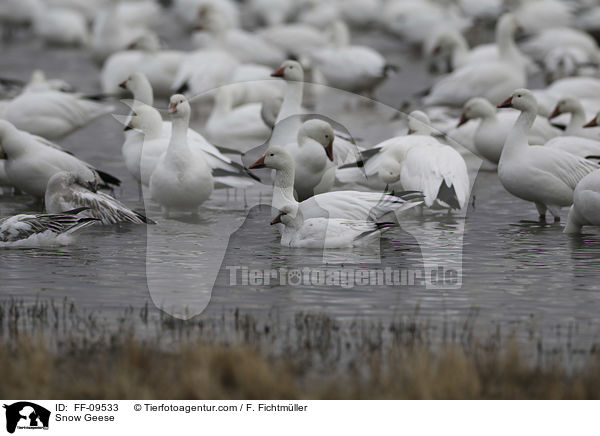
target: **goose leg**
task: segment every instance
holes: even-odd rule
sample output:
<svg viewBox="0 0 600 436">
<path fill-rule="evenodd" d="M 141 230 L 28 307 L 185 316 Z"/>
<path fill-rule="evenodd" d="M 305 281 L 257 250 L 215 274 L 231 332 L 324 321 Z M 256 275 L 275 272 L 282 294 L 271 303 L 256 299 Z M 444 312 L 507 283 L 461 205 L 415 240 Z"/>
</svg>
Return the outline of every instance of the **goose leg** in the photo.
<svg viewBox="0 0 600 436">
<path fill-rule="evenodd" d="M 556 223 L 560 222 L 560 207 L 552 206 L 548 206 L 548 209 L 553 216 L 554 218 L 554 222 Z"/>
<path fill-rule="evenodd" d="M 543 204 L 539 203 L 535 203 L 537 210 L 539 214 L 539 221 L 542 222 L 546 222 L 546 215 L 547 207 Z"/>
</svg>

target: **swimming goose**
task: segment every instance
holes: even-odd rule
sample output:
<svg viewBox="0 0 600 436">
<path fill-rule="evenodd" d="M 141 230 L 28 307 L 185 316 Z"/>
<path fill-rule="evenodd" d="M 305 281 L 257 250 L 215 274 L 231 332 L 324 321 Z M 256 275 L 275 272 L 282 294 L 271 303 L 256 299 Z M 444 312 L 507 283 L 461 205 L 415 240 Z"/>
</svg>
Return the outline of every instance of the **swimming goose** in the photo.
<svg viewBox="0 0 600 436">
<path fill-rule="evenodd" d="M 555 221 L 560 221 L 560 208 L 573 204 L 573 192 L 578 182 L 586 175 L 599 168 L 597 164 L 564 151 L 545 146 L 529 145 L 527 138 L 528 134 L 537 114 L 538 104 L 533 94 L 528 89 L 518 89 L 498 107 L 511 107 L 522 111 L 519 116 L 505 143 L 498 166 L 498 175 L 502 184 L 508 192 L 517 197 L 535 204 L 540 216 L 540 221 L 544 221 L 547 209 L 554 217 Z"/>
<path fill-rule="evenodd" d="M 188 144 L 187 135 L 191 110 L 189 103 L 183 95 L 176 94 L 170 98 L 169 112 L 173 118 L 172 134 L 167 150 L 159 160 L 149 180 L 149 185 L 151 197 L 162 206 L 164 216 L 168 217 L 171 210 L 188 211 L 195 215 L 198 211 L 199 206 L 211 196 L 214 183 L 209 166 L 201 153 L 191 150 Z"/>
<path fill-rule="evenodd" d="M 74 234 L 94 224 L 97 220 L 85 217 L 82 213 L 87 208 L 80 208 L 55 214 L 21 214 L 6 218 L 0 220 L 0 247 L 16 247 L 44 245 L 64 245 L 69 243 Z"/>
<path fill-rule="evenodd" d="M 570 120 L 564 132 L 564 136 L 576 136 L 593 139 L 600 141 L 600 134 L 597 129 L 586 129 L 583 127 L 586 122 L 586 113 L 584 108 L 580 101 L 576 98 L 571 96 L 567 96 L 560 99 L 557 103 L 553 111 L 548 118 L 551 119 L 558 117 L 559 115 L 569 113 L 570 115 Z"/>
<path fill-rule="evenodd" d="M 53 140 L 61 138 L 84 126 L 99 117 L 114 111 L 114 107 L 94 102 L 76 94 L 67 93 L 50 90 L 41 92 L 29 92 L 21 94 L 6 104 L 4 118 L 19 129 Z"/>
<path fill-rule="evenodd" d="M 42 138 L 20 130 L 7 121 L 0 119 L 0 155 L 4 154 L 6 158 L 5 169 L 11 184 L 20 190 L 39 198 L 43 198 L 50 178 L 56 173 L 62 171 L 71 171 L 93 186 L 98 187 L 103 184 L 120 185 L 120 180 L 106 173 L 99 171 L 85 162 L 63 151 L 57 146 Z"/>
<path fill-rule="evenodd" d="M 481 119 L 474 136 L 474 143 L 476 151 L 480 155 L 490 161 L 497 164 L 500 158 L 504 143 L 518 116 L 518 112 L 514 111 L 498 111 L 488 100 L 478 97 L 471 99 L 464 105 L 462 114 L 458 123 L 457 127 L 462 126 L 470 120 Z M 554 137 L 559 135 L 560 131 L 552 126 L 545 117 L 536 117 L 528 136 L 528 142 L 536 144 L 542 144 Z"/>
<path fill-rule="evenodd" d="M 270 224 L 283 223 L 280 244 L 284 246 L 302 248 L 331 249 L 357 247 L 362 247 L 378 243 L 382 232 L 394 226 L 393 222 L 377 223 L 370 221 L 351 220 L 347 219 L 318 217 L 305 220 L 297 205 L 285 205 L 278 215 Z"/>
<path fill-rule="evenodd" d="M 569 212 L 566 226 L 564 230 L 565 233 L 580 233 L 583 226 L 600 226 L 600 170 L 596 170 L 583 178 L 577 185 L 574 191 L 573 198 L 573 204 Z"/>
<path fill-rule="evenodd" d="M 273 207 L 280 212 L 284 207 L 296 205 L 305 220 L 316 218 L 363 220 L 371 220 L 376 222 L 389 213 L 399 213 L 406 209 L 416 206 L 421 196 L 414 193 L 403 193 L 402 197 L 384 193 L 353 191 L 333 191 L 315 195 L 301 202 L 297 201 L 294 196 L 294 187 L 295 173 L 294 160 L 290 153 L 282 147 L 272 146 L 267 149 L 264 155 L 247 168 L 251 169 L 268 168 L 275 170 L 275 178 L 273 196 Z"/>
<path fill-rule="evenodd" d="M 83 209 L 82 216 L 93 218 L 106 225 L 127 222 L 137 224 L 155 224 L 143 215 L 128 208 L 113 197 L 105 193 L 96 191 L 92 186 L 79 176 L 65 171 L 61 171 L 53 175 L 49 180 L 45 195 L 45 205 L 48 213 L 62 213 L 68 210 L 79 208 Z"/>
</svg>

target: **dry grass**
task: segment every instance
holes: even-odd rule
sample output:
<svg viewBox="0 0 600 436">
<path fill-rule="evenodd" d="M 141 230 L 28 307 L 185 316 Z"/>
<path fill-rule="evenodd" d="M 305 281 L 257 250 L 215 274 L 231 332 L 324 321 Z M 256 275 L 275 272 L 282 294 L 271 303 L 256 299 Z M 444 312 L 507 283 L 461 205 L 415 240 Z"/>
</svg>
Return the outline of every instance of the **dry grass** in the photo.
<svg viewBox="0 0 600 436">
<path fill-rule="evenodd" d="M 210 323 L 206 321 L 179 322 L 165 316 L 150 321 L 147 309 L 125 312 L 117 329 L 104 329 L 93 314 L 83 315 L 66 302 L 57 306 L 50 302 L 29 304 L 11 301 L 0 305 L 0 365 L 3 369 L 3 382 L 0 386 L 0 395 L 5 398 L 102 399 L 366 399 L 370 398 L 409 399 L 494 399 L 557 398 L 590 399 L 600 397 L 600 357 L 595 348 L 589 349 L 581 365 L 575 368 L 565 364 L 559 355 L 544 360 L 537 354 L 525 357 L 522 345 L 511 334 L 504 338 L 498 332 L 488 337 L 477 337 L 469 320 L 465 321 L 440 343 L 432 342 L 429 325 L 411 320 L 402 320 L 387 326 L 359 323 L 344 326 L 324 315 L 297 314 L 293 320 L 281 321 L 275 317 L 263 322 L 237 312 Z M 145 325 L 146 332 L 140 332 L 135 326 Z"/>
</svg>

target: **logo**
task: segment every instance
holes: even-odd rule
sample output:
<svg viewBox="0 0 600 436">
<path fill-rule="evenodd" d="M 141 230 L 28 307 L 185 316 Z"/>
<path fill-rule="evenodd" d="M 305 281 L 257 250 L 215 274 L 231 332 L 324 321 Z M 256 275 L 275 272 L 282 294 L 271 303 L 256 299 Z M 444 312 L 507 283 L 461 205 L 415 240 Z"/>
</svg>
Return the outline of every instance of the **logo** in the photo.
<svg viewBox="0 0 600 436">
<path fill-rule="evenodd" d="M 31 402 L 22 401 L 7 405 L 2 406 L 6 409 L 6 428 L 9 433 L 14 433 L 16 429 L 48 429 L 51 412 L 43 407 Z"/>
</svg>

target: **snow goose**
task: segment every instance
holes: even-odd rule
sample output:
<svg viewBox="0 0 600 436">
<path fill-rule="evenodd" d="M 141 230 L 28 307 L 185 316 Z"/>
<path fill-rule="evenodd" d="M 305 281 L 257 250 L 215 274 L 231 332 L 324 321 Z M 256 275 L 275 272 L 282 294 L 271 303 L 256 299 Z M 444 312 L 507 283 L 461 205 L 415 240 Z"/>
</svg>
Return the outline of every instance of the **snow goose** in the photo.
<svg viewBox="0 0 600 436">
<path fill-rule="evenodd" d="M 507 13 L 501 18 L 498 28 L 498 33 L 502 35 L 506 32 L 510 37 L 501 37 L 498 46 L 498 58 L 494 60 L 480 60 L 473 64 L 468 64 L 454 71 L 434 84 L 429 93 L 422 101 L 428 106 L 439 105 L 462 106 L 469 99 L 475 97 L 483 97 L 495 104 L 501 102 L 504 97 L 513 90 L 525 86 L 527 78 L 526 73 L 528 65 L 527 59 L 520 53 L 513 40 L 512 35 L 517 27 L 517 23 L 513 15 Z"/>
<path fill-rule="evenodd" d="M 84 209 L 82 216 L 93 218 L 106 225 L 127 222 L 137 224 L 153 224 L 153 222 L 141 214 L 130 209 L 110 195 L 98 191 L 78 175 L 64 171 L 60 171 L 52 176 L 49 180 L 45 195 L 45 205 L 48 213 L 62 213 L 68 210 L 79 208 Z"/>
<path fill-rule="evenodd" d="M 117 52 L 109 56 L 103 66 L 100 79 L 103 93 L 108 94 L 119 94 L 119 84 L 135 72 L 141 72 L 146 76 L 157 95 L 161 97 L 170 96 L 172 83 L 179 68 L 186 56 L 185 52 L 173 50 L 162 50 L 158 38 L 155 34 L 149 33 L 141 36 L 131 43 L 128 50 Z"/>
<path fill-rule="evenodd" d="M 127 120 L 126 131 L 126 138 L 123 145 L 122 151 L 126 166 L 137 181 L 147 186 L 150 178 L 161 156 L 168 150 L 171 134 L 171 123 L 162 121 L 160 114 L 155 108 L 144 104 L 135 104 L 133 112 Z M 201 135 L 190 128 L 187 137 L 190 149 L 203 155 L 214 176 L 215 188 L 245 188 L 252 185 L 254 176 L 250 174 L 240 165 L 224 155 L 215 147 L 204 139 Z"/>
<path fill-rule="evenodd" d="M 59 171 L 70 171 L 78 175 L 84 180 L 97 187 L 102 184 L 120 185 L 120 181 L 111 175 L 97 170 L 85 162 L 61 150 L 45 139 L 17 129 L 14 125 L 4 120 L 0 120 L 0 155 L 4 154 L 6 158 L 5 169 L 11 184 L 22 191 L 39 198 L 43 198 L 50 178 Z"/>
<path fill-rule="evenodd" d="M 356 45 L 350 45 L 349 34 L 346 24 L 342 21 L 332 22 L 332 30 L 335 34 L 333 47 L 326 47 L 312 51 L 310 55 L 316 66 L 330 85 L 350 92 L 359 93 L 366 92 L 372 99 L 375 90 L 387 76 L 388 71 L 392 68 L 381 54 L 369 47 Z"/>
<path fill-rule="evenodd" d="M 183 95 L 176 94 L 170 98 L 169 112 L 173 117 L 172 135 L 167 150 L 159 160 L 150 178 L 149 185 L 151 197 L 162 206 L 164 216 L 168 217 L 171 210 L 188 211 L 195 215 L 198 211 L 199 206 L 210 197 L 214 184 L 210 169 L 202 154 L 191 150 L 188 145 L 187 134 L 191 110 L 189 103 Z"/>
<path fill-rule="evenodd" d="M 538 210 L 541 221 L 545 221 L 546 210 L 550 211 L 556 221 L 560 221 L 560 208 L 571 205 L 573 201 L 573 192 L 577 184 L 585 175 L 599 168 L 597 164 L 567 152 L 549 147 L 536 145 L 530 146 L 527 140 L 528 134 L 537 114 L 538 104 L 533 94 L 528 89 L 518 89 L 498 107 L 512 107 L 521 111 L 519 116 L 505 143 L 498 166 L 498 175 L 502 184 L 509 193 L 524 200 L 533 202 Z"/>
<path fill-rule="evenodd" d="M 40 246 L 65 245 L 71 242 L 73 235 L 95 223 L 96 219 L 84 217 L 81 213 L 87 208 L 80 208 L 55 214 L 50 213 L 44 214 L 21 214 L 6 218 L 0 220 L 0 247 L 25 247 Z"/>
<path fill-rule="evenodd" d="M 216 92 L 214 105 L 210 115 L 205 125 L 205 130 L 210 140 L 216 144 L 239 150 L 243 152 L 262 144 L 269 138 L 271 131 L 261 119 L 261 103 L 248 103 L 233 108 L 233 96 L 237 88 L 228 86 L 220 87 Z"/>
<path fill-rule="evenodd" d="M 437 209 L 462 209 L 466 204 L 470 190 L 469 178 L 465 162 L 461 155 L 451 147 L 441 143 L 432 136 L 429 118 L 422 111 L 413 111 L 409 117 L 409 135 L 390 138 L 363 152 L 363 158 L 359 165 L 363 168 L 350 164 L 341 167 L 335 175 L 343 183 L 359 183 L 375 189 L 397 190 L 401 189 L 421 191 L 424 196 L 424 203 L 427 207 Z"/>
<path fill-rule="evenodd" d="M 573 204 L 569 212 L 566 226 L 564 230 L 565 233 L 580 233 L 583 226 L 600 226 L 600 170 L 596 170 L 582 178 L 575 188 L 573 196 Z"/>
<path fill-rule="evenodd" d="M 557 103 L 553 111 L 548 118 L 552 119 L 566 113 L 570 114 L 570 120 L 564 132 L 564 136 L 578 136 L 598 140 L 600 140 L 600 135 L 596 129 L 584 129 L 584 125 L 586 122 L 586 113 L 584 108 L 580 101 L 576 98 L 571 96 L 567 96 L 560 99 Z"/>
<path fill-rule="evenodd" d="M 496 43 L 479 45 L 470 50 L 464 37 L 456 29 L 444 27 L 432 34 L 432 38 L 425 47 L 426 53 L 429 56 L 442 54 L 447 56 L 451 67 L 449 71 L 471 64 L 499 61 L 510 62 L 533 71 L 534 67 L 532 60 L 521 53 L 514 40 L 514 35 L 518 27 L 518 22 L 513 14 L 505 13 L 498 21 L 496 27 Z"/>
<path fill-rule="evenodd" d="M 323 120 L 313 119 L 305 122 L 299 130 L 296 142 L 286 145 L 286 149 L 290 152 L 295 162 L 295 174 L 294 187 L 298 200 L 302 201 L 316 194 L 331 191 L 335 180 L 335 171 L 329 163 L 334 161 L 333 141 L 335 137 L 334 132 L 330 124 Z"/>
<path fill-rule="evenodd" d="M 90 46 L 93 60 L 100 65 L 113 53 L 126 49 L 132 42 L 136 40 L 142 35 L 150 32 L 146 26 L 153 20 L 152 16 L 159 6 L 149 2 L 129 2 L 121 4 L 118 0 L 110 0 L 106 8 L 96 16 L 93 26 Z"/>
<path fill-rule="evenodd" d="M 298 62 L 292 60 L 288 60 L 283 63 L 280 68 L 274 71 L 270 76 L 283 78 L 286 84 L 283 101 L 281 105 L 269 143 L 276 145 L 292 143 L 297 139 L 297 133 L 306 117 L 298 115 L 306 114 L 306 109 L 302 107 L 303 94 L 304 90 L 304 71 L 302 65 Z M 334 147 L 337 151 L 334 155 L 334 164 L 341 165 L 354 158 L 358 149 L 355 144 L 345 139 L 336 133 L 334 140 Z"/>
<path fill-rule="evenodd" d="M 42 92 L 29 92 L 20 95 L 6 104 L 4 118 L 20 129 L 52 140 L 61 138 L 99 117 L 114 111 L 114 107 L 97 103 L 78 95 L 56 91 L 46 91 Z"/>
<path fill-rule="evenodd" d="M 286 53 L 297 55 L 309 52 L 327 45 L 328 43 L 326 35 L 322 32 L 312 26 L 305 24 L 283 24 L 281 25 L 273 26 L 257 31 L 258 35 L 268 42 L 278 47 Z"/>
<path fill-rule="evenodd" d="M 202 99 L 202 94 L 214 89 L 224 84 L 229 83 L 232 76 L 239 63 L 237 59 L 230 54 L 222 50 L 209 49 L 211 50 L 200 50 L 193 52 L 187 56 L 181 64 L 173 81 L 171 88 L 182 95 L 184 93 L 194 97 L 194 99 Z"/>
<path fill-rule="evenodd" d="M 213 8 L 205 8 L 201 21 L 195 28 L 200 31 L 194 34 L 192 38 L 194 46 L 199 49 L 203 48 L 224 50 L 229 53 L 241 62 L 246 63 L 255 63 L 274 67 L 281 64 L 286 58 L 286 53 L 281 49 L 272 43 L 268 42 L 258 35 L 240 29 L 228 27 L 226 20 L 220 14 L 215 12 Z"/>
<path fill-rule="evenodd" d="M 85 46 L 89 40 L 86 18 L 78 12 L 70 9 L 55 7 L 50 7 L 42 1 L 40 7 L 36 8 L 33 17 L 33 31 L 35 35 L 42 39 L 45 43 L 50 45 Z"/>
<path fill-rule="evenodd" d="M 299 203 L 294 196 L 294 189 L 295 169 L 293 156 L 284 148 L 277 146 L 271 146 L 266 151 L 264 155 L 247 168 L 251 169 L 268 168 L 275 170 L 275 176 L 273 198 L 273 207 L 280 212 L 287 206 L 297 205 L 299 211 L 305 220 L 313 218 L 368 220 L 377 221 L 389 213 L 398 213 L 406 209 L 416 206 L 422 197 L 415 193 L 403 193 L 402 197 L 384 193 L 353 191 L 333 191 L 315 195 Z"/>
<path fill-rule="evenodd" d="M 318 217 L 305 220 L 301 211 L 298 210 L 298 204 L 284 206 L 280 213 L 270 224 L 275 224 L 279 223 L 283 224 L 280 244 L 284 246 L 298 248 L 333 249 L 343 248 L 362 247 L 378 243 L 383 231 L 395 225 L 391 222 L 377 223 L 370 221 L 365 221 Z"/>
<path fill-rule="evenodd" d="M 569 27 L 573 21 L 572 6 L 567 2 L 559 0 L 537 0 L 533 1 L 520 1 L 521 5 L 514 10 L 514 14 L 518 17 L 525 32 L 530 33 L 538 33 L 546 29 L 561 27 Z"/>
<path fill-rule="evenodd" d="M 478 154 L 490 161 L 497 164 L 500 158 L 504 143 L 518 116 L 518 111 L 505 111 L 497 112 L 497 109 L 488 101 L 479 97 L 472 98 L 464 105 L 462 114 L 457 126 L 458 127 L 462 126 L 470 120 L 481 119 L 475 133 L 474 140 L 475 148 Z M 559 130 L 551 126 L 547 119 L 540 117 L 536 117 L 532 128 L 529 133 L 528 142 L 536 144 L 542 144 L 554 137 L 560 134 Z"/>
</svg>

